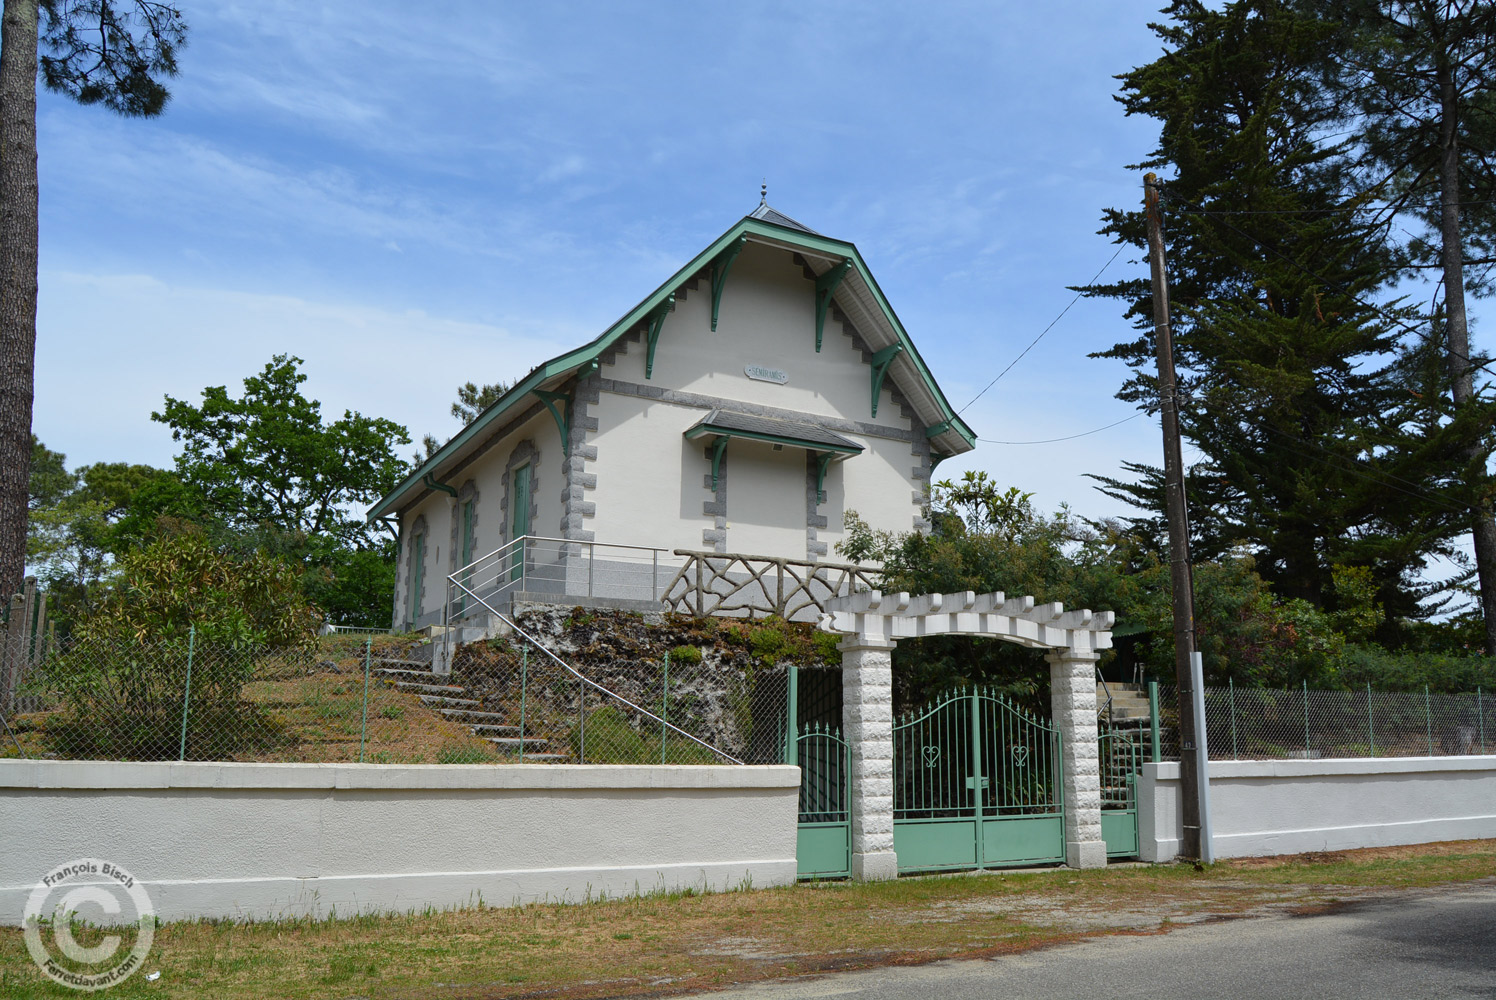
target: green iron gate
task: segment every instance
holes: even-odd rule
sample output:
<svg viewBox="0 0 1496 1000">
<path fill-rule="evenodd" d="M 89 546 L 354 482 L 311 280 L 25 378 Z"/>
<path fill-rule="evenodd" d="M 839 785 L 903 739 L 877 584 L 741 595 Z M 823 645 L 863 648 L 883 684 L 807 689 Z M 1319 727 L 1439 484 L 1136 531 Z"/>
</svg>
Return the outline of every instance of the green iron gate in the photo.
<svg viewBox="0 0 1496 1000">
<path fill-rule="evenodd" d="M 1144 756 L 1142 730 L 1109 728 L 1103 721 L 1098 742 L 1101 783 L 1101 824 L 1108 857 L 1135 857 L 1139 852 L 1136 787 Z"/>
<path fill-rule="evenodd" d="M 850 875 L 851 849 L 850 748 L 837 728 L 813 724 L 803 727 L 796 735 L 792 762 L 802 768 L 799 802 L 799 820 L 797 840 L 797 865 L 799 878 L 826 878 Z"/>
<path fill-rule="evenodd" d="M 906 715 L 895 724 L 893 758 L 894 838 L 900 871 L 924 871 L 1065 861 L 1064 814 L 1060 733 L 995 694 L 980 689 L 947 695 L 929 707 Z"/>
</svg>

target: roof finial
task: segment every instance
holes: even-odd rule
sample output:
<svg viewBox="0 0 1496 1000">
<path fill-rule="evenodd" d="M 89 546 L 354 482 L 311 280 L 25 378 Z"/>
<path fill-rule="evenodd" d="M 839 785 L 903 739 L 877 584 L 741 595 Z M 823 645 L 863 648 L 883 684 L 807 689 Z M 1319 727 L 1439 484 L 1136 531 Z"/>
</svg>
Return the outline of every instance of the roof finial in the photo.
<svg viewBox="0 0 1496 1000">
<path fill-rule="evenodd" d="M 766 177 L 761 184 L 761 199 L 760 206 L 766 206 L 767 202 L 767 188 Z"/>
</svg>

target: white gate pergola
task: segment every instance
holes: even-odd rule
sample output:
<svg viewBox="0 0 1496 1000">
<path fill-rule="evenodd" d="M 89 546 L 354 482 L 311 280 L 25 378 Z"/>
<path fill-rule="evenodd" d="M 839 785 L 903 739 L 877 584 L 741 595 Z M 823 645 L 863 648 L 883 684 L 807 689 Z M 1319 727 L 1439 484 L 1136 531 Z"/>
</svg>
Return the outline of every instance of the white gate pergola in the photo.
<svg viewBox="0 0 1496 1000">
<path fill-rule="evenodd" d="M 1032 597 L 1007 598 L 1003 593 L 886 594 L 871 590 L 832 601 L 819 623 L 822 630 L 846 636 L 840 643 L 843 668 L 843 728 L 851 753 L 852 809 L 852 876 L 861 881 L 896 877 L 898 860 L 894 849 L 892 651 L 899 639 L 938 635 L 986 636 L 1045 651 L 1050 666 L 1053 722 L 1062 736 L 1066 861 L 1073 868 L 1105 867 L 1107 856 L 1102 831 L 1095 667 L 1100 651 L 1111 647 L 1112 612 L 1066 611 L 1060 603 L 1036 605 Z"/>
</svg>

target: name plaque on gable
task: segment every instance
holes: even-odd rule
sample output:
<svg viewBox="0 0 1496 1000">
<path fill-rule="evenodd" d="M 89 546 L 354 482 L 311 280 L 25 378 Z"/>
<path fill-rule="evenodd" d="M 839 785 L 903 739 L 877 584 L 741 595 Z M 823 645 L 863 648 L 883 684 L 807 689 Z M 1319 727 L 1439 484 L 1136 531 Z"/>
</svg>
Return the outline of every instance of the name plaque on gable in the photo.
<svg viewBox="0 0 1496 1000">
<path fill-rule="evenodd" d="M 782 385 L 788 383 L 788 375 L 785 371 L 752 365 L 747 365 L 745 369 L 745 374 L 750 379 L 769 382 Z"/>
</svg>

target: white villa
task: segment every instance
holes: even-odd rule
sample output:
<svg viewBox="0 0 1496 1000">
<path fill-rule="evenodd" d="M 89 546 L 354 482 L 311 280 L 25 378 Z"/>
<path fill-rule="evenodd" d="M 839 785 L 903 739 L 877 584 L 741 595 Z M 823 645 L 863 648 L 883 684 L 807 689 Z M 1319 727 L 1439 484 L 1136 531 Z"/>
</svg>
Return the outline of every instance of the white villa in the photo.
<svg viewBox="0 0 1496 1000">
<path fill-rule="evenodd" d="M 854 510 L 875 529 L 920 530 L 927 486 L 938 461 L 973 448 L 974 436 L 951 407 L 853 244 L 821 235 L 763 204 L 724 233 L 593 341 L 537 367 L 370 510 L 368 517 L 398 520 L 399 563 L 393 613 L 395 626 L 423 627 L 508 591 L 571 601 L 635 599 L 658 607 L 666 580 L 694 553 L 742 553 L 803 563 L 833 562 L 846 511 Z"/>
</svg>

